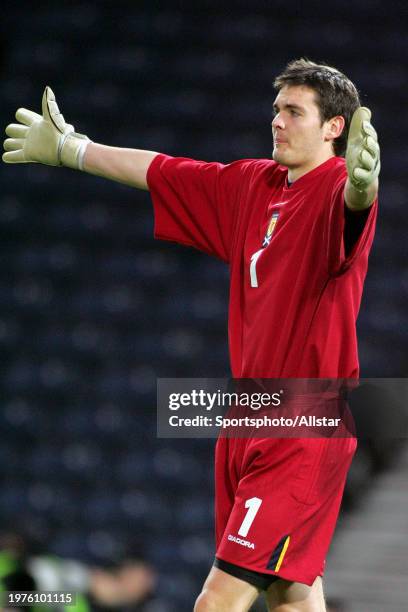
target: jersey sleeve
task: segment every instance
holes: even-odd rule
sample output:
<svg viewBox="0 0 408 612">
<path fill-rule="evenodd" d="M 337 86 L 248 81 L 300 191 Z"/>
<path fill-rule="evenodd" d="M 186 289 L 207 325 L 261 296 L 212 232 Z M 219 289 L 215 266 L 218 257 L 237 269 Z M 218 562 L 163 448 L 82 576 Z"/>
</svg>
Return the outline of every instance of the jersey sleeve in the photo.
<svg viewBox="0 0 408 612">
<path fill-rule="evenodd" d="M 370 207 L 365 222 L 362 227 L 355 229 L 360 233 L 354 238 L 352 247 L 347 253 L 345 245 L 346 207 L 344 196 L 344 192 L 347 175 L 344 171 L 336 180 L 330 198 L 327 222 L 328 250 L 327 254 L 328 262 L 329 274 L 335 276 L 343 273 L 353 265 L 364 253 L 368 255 L 374 236 L 378 203 L 377 197 Z M 353 216 L 347 215 L 347 223 L 353 223 Z"/>
<path fill-rule="evenodd" d="M 153 203 L 155 220 L 154 229 L 155 238 L 167 240 L 194 247 L 228 262 L 230 260 L 234 237 L 234 230 L 239 212 L 240 198 L 246 174 L 245 169 L 252 160 L 242 160 L 226 165 L 216 162 L 204 162 L 187 158 L 175 157 L 160 154 L 151 162 L 147 175 L 147 181 Z"/>
</svg>

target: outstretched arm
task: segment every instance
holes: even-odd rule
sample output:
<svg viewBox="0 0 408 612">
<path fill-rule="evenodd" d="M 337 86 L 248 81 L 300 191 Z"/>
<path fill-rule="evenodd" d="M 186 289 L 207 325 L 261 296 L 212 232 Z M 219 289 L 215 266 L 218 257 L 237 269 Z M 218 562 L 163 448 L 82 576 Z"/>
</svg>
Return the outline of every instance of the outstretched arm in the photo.
<svg viewBox="0 0 408 612">
<path fill-rule="evenodd" d="M 159 153 L 155 152 L 137 149 L 113 147 L 90 142 L 87 146 L 83 161 L 83 170 L 89 173 L 116 181 L 141 189 L 148 190 L 147 180 L 146 182 L 147 171 L 151 162 Z"/>
<path fill-rule="evenodd" d="M 51 88 L 46 87 L 42 99 L 42 115 L 23 108 L 17 110 L 16 117 L 19 122 L 8 125 L 6 129 L 7 138 L 4 142 L 5 152 L 2 159 L 7 163 L 25 163 L 34 162 L 57 166 L 66 166 L 74 169 L 78 169 L 141 189 L 148 189 L 146 177 L 150 163 L 157 154 L 156 152 L 135 149 L 111 147 L 91 142 L 87 136 L 75 132 L 73 126 L 66 123 L 64 117 L 60 112 Z"/>
<path fill-rule="evenodd" d="M 348 177 L 346 183 L 344 195 L 347 207 L 353 211 L 361 211 L 369 207 L 376 198 L 378 191 L 378 178 L 380 170 L 380 150 L 376 131 L 370 122 L 371 116 L 370 109 L 360 106 L 354 113 L 349 130 L 346 158 Z"/>
</svg>

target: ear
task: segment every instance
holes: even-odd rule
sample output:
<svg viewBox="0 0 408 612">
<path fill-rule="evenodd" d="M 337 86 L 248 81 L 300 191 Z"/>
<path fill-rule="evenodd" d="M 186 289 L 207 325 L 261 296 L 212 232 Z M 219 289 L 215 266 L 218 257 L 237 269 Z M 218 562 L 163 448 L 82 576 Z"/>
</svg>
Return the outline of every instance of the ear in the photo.
<svg viewBox="0 0 408 612">
<path fill-rule="evenodd" d="M 324 127 L 324 138 L 327 142 L 335 139 L 339 137 L 343 131 L 345 126 L 345 120 L 343 116 L 336 116 L 325 122 Z"/>
</svg>

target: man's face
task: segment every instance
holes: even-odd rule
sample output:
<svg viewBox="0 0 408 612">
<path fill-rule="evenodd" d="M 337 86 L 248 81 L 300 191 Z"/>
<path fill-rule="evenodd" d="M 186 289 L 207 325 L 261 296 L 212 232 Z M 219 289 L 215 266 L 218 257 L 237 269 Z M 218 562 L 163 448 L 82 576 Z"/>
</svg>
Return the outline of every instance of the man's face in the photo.
<svg viewBox="0 0 408 612">
<path fill-rule="evenodd" d="M 307 86 L 284 86 L 279 92 L 274 102 L 274 118 L 272 122 L 272 133 L 274 142 L 273 159 L 277 162 L 291 169 L 299 169 L 312 167 L 315 163 L 319 164 L 321 157 L 327 149 L 327 144 L 325 124 L 322 125 L 318 107 L 315 100 L 315 92 Z"/>
</svg>

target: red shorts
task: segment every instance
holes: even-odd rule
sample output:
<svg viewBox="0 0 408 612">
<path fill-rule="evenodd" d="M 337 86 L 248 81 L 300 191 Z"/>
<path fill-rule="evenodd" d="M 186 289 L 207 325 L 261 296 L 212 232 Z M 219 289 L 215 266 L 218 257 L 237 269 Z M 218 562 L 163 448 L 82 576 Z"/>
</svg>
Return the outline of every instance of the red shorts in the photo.
<svg viewBox="0 0 408 612">
<path fill-rule="evenodd" d="M 306 438 L 298 439 L 254 438 L 240 439 L 220 437 L 217 441 L 215 463 L 216 491 L 216 558 L 256 572 L 278 576 L 288 580 L 312 585 L 317 576 L 323 575 L 325 558 L 333 535 L 347 475 L 357 444 L 356 438 Z"/>
</svg>

